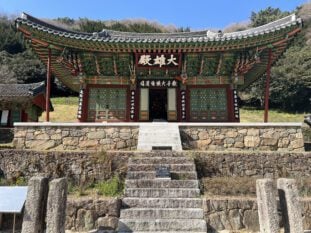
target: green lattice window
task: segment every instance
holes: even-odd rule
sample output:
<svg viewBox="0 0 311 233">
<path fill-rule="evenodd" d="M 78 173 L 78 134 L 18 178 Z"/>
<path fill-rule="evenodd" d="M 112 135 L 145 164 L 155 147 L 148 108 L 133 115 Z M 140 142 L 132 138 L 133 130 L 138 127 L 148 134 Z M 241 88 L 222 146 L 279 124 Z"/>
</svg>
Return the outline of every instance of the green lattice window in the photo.
<svg viewBox="0 0 311 233">
<path fill-rule="evenodd" d="M 89 92 L 88 112 L 90 122 L 91 121 L 114 120 L 126 120 L 126 102 L 127 90 L 124 88 L 91 88 Z"/>
<path fill-rule="evenodd" d="M 191 120 L 196 121 L 227 121 L 227 93 L 225 88 L 192 88 L 190 91 L 190 116 Z"/>
</svg>

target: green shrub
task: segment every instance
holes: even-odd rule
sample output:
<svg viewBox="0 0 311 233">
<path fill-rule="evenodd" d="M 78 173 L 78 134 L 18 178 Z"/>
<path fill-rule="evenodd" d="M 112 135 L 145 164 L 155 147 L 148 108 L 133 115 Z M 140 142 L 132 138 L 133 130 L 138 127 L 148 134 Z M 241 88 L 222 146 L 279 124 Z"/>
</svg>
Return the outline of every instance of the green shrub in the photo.
<svg viewBox="0 0 311 233">
<path fill-rule="evenodd" d="M 27 186 L 27 182 L 25 178 L 23 177 L 18 177 L 15 182 L 15 185 L 18 186 Z"/>
<path fill-rule="evenodd" d="M 70 180 L 68 183 L 68 188 L 67 193 L 72 195 L 83 196 L 87 195 L 87 190 L 86 190 L 87 188 L 83 185 L 74 185 Z"/>
<path fill-rule="evenodd" d="M 98 182 L 100 183 L 95 184 L 95 189 L 96 189 L 98 194 L 100 195 L 109 196 L 117 196 L 122 195 L 124 187 L 124 181 L 119 178 L 119 176 L 114 176 L 114 177 L 106 181 Z"/>
</svg>

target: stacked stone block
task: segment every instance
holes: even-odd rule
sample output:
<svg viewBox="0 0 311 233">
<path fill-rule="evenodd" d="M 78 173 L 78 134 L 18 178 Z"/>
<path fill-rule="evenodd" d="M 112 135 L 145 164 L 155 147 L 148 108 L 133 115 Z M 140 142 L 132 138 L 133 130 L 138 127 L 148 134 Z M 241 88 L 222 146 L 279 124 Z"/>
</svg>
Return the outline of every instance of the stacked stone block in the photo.
<svg viewBox="0 0 311 233">
<path fill-rule="evenodd" d="M 180 126 L 180 129 L 184 148 L 189 148 L 201 150 L 208 150 L 212 151 L 227 150 L 233 151 L 246 150 L 279 151 L 304 151 L 304 144 L 301 126 L 300 127 L 272 126 L 257 126 L 253 124 L 255 126 L 243 126 L 229 127 L 220 126 L 222 127 L 202 126 Z"/>
<path fill-rule="evenodd" d="M 137 146 L 138 130 L 137 126 L 130 127 L 114 126 L 84 126 L 86 127 L 75 126 L 69 127 L 55 126 L 33 127 L 16 127 L 14 137 L 13 143 L 17 149 L 51 150 L 125 150 L 135 150 Z"/>
</svg>

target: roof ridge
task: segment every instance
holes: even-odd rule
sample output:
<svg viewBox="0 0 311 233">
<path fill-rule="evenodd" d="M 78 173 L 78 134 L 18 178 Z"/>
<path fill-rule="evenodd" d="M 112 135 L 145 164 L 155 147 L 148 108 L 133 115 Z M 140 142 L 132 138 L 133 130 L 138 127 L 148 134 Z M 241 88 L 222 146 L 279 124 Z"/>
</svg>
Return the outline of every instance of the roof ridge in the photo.
<svg viewBox="0 0 311 233">
<path fill-rule="evenodd" d="M 52 23 L 47 22 L 43 20 L 30 15 L 24 12 L 22 12 L 20 18 L 19 16 L 16 20 L 20 19 L 27 20 L 31 21 L 45 27 L 60 31 L 65 32 L 72 33 L 76 33 L 88 35 L 92 35 L 94 33 L 80 32 L 64 28 L 60 26 L 55 25 Z"/>
<path fill-rule="evenodd" d="M 218 40 L 223 40 L 227 38 L 254 35 L 261 34 L 272 31 L 278 30 L 285 26 L 289 26 L 295 24 L 301 24 L 302 20 L 296 17 L 296 14 L 292 14 L 261 26 L 240 31 L 225 33 L 214 32 L 211 30 L 206 30 L 187 32 L 174 32 L 152 33 L 127 32 L 104 29 L 100 32 L 95 32 L 91 33 L 72 31 L 46 22 L 42 20 L 25 13 L 22 13 L 21 17 L 16 19 L 17 24 L 18 22 L 25 23 L 40 30 L 46 31 L 57 34 L 67 37 L 80 39 L 84 39 L 95 40 L 107 38 L 115 38 L 119 39 L 126 38 L 140 38 L 145 39 L 162 38 L 164 39 L 173 38 L 177 39 L 182 38 L 196 38 Z"/>
<path fill-rule="evenodd" d="M 45 81 L 39 81 L 41 82 L 29 83 L 0 83 L 0 85 L 12 85 L 10 86 L 14 85 L 21 86 L 27 86 L 36 85 L 40 86 L 38 85 L 42 85 L 44 84 L 45 86 Z"/>
</svg>

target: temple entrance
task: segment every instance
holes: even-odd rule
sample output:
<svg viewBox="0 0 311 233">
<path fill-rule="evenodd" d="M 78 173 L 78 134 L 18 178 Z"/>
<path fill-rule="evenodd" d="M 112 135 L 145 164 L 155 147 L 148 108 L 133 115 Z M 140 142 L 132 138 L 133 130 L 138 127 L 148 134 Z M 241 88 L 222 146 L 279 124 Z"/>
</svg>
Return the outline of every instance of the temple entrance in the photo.
<svg viewBox="0 0 311 233">
<path fill-rule="evenodd" d="M 167 90 L 165 89 L 150 89 L 149 92 L 149 114 L 150 118 L 149 119 L 150 121 L 167 120 Z"/>
</svg>

